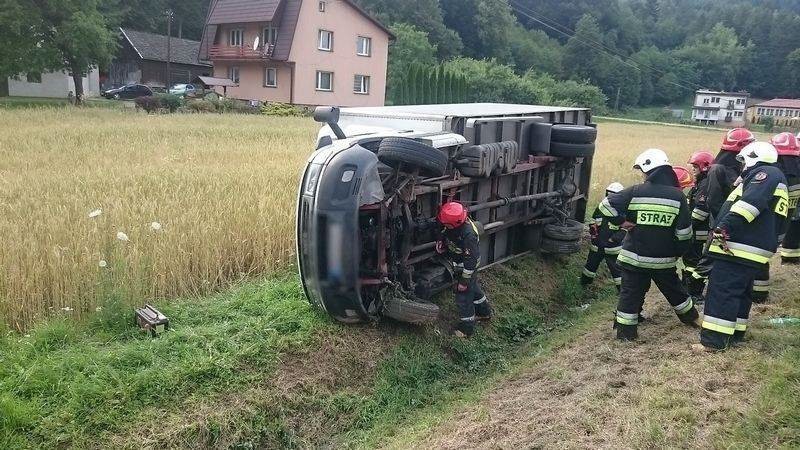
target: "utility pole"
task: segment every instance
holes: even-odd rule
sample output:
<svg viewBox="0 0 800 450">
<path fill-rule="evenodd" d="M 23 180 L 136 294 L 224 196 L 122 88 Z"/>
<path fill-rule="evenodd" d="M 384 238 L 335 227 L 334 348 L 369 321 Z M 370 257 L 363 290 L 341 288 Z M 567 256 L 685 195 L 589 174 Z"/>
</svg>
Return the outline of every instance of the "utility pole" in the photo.
<svg viewBox="0 0 800 450">
<path fill-rule="evenodd" d="M 167 47 L 166 76 L 166 85 L 167 93 L 169 93 L 169 89 L 171 86 L 171 71 L 170 67 L 171 59 L 171 25 L 174 13 L 171 9 L 167 9 L 165 13 L 167 17 Z"/>
<path fill-rule="evenodd" d="M 616 95 L 615 108 L 616 111 L 619 111 L 619 103 L 620 99 L 621 87 L 618 87 Z"/>
</svg>

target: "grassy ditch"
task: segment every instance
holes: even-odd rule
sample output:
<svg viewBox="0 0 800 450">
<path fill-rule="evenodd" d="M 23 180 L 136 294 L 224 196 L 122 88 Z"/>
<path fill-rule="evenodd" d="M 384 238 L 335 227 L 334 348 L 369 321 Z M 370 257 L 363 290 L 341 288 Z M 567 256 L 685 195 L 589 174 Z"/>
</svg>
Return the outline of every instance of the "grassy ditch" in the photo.
<svg viewBox="0 0 800 450">
<path fill-rule="evenodd" d="M 156 339 L 147 338 L 130 325 L 129 309 L 111 303 L 83 324 L 58 319 L 36 327 L 27 335 L 8 333 L 0 342 L 0 447 L 179 447 L 190 446 L 237 447 L 300 447 L 326 445 L 370 446 L 387 436 L 395 435 L 422 410 L 446 406 L 495 374 L 508 370 L 524 344 L 540 338 L 568 315 L 570 308 L 611 292 L 605 289 L 584 296 L 577 283 L 581 258 L 551 259 L 527 257 L 487 271 L 483 278 L 497 310 L 496 320 L 470 341 L 454 341 L 447 336 L 447 325 L 455 313 L 449 294 L 440 301 L 445 306 L 442 323 L 427 328 L 409 327 L 388 321 L 376 325 L 340 326 L 308 307 L 294 276 L 288 275 L 258 284 L 248 285 L 221 295 L 158 305 L 171 318 L 174 329 Z"/>
</svg>

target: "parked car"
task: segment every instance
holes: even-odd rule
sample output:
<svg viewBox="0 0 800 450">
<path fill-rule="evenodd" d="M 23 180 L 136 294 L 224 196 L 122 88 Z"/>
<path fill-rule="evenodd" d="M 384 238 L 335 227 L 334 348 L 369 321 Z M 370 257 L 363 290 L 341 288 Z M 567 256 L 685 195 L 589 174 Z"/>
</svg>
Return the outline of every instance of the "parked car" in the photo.
<svg viewBox="0 0 800 450">
<path fill-rule="evenodd" d="M 140 97 L 153 95 L 153 91 L 147 86 L 139 84 L 132 84 L 109 90 L 102 92 L 103 97 L 111 99 L 134 99 Z"/>
<path fill-rule="evenodd" d="M 193 84 L 177 84 L 168 90 L 169 94 L 177 95 L 185 97 L 196 97 L 199 91 Z"/>
<path fill-rule="evenodd" d="M 580 251 L 596 135 L 589 110 L 581 108 L 502 104 L 458 104 L 349 108 L 318 107 L 314 119 L 326 123 L 318 135 L 317 149 L 309 158 L 299 187 L 296 237 L 299 272 L 308 301 L 344 323 L 366 322 L 386 316 L 413 324 L 435 321 L 440 307 L 429 301 L 436 294 L 452 285 L 456 268 L 435 252 L 435 242 L 441 229 L 435 219 L 439 206 L 448 201 L 462 201 L 479 227 L 482 269 L 529 252 L 572 253 Z"/>
</svg>

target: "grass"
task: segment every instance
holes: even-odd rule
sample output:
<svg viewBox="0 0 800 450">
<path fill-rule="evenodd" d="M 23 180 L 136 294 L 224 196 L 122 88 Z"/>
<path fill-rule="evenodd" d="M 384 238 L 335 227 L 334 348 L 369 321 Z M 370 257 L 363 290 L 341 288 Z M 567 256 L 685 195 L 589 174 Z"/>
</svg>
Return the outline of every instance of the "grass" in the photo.
<svg viewBox="0 0 800 450">
<path fill-rule="evenodd" d="M 0 97 L 0 108 L 11 109 L 36 108 L 49 107 L 65 107 L 69 106 L 69 101 L 65 98 L 29 97 Z M 85 99 L 84 107 L 119 108 L 124 108 L 123 102 L 94 97 Z"/>
</svg>

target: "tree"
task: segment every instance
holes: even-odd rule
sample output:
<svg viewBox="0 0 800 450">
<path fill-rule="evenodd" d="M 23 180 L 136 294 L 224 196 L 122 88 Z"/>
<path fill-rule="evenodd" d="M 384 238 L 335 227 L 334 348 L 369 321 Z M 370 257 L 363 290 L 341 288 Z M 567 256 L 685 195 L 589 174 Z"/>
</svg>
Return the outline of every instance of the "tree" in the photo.
<svg viewBox="0 0 800 450">
<path fill-rule="evenodd" d="M 121 26 L 161 34 L 166 34 L 166 16 L 163 12 L 169 9 L 173 11 L 174 15 L 172 30 L 172 35 L 195 40 L 201 40 L 210 0 L 130 0 L 125 3 L 124 14 Z"/>
<path fill-rule="evenodd" d="M 703 86 L 722 90 L 730 90 L 738 88 L 738 76 L 753 49 L 752 42 L 745 45 L 740 44 L 739 39 L 734 30 L 725 26 L 721 23 L 717 23 L 708 33 L 675 51 L 675 57 L 695 67 L 698 73 L 699 81 Z"/>
<path fill-rule="evenodd" d="M 9 23 L 18 25 L 8 34 L 22 31 L 25 36 L 13 39 L 12 43 L 18 43 L 27 39 L 29 43 L 22 42 L 23 49 L 34 47 L 29 57 L 25 56 L 0 64 L 6 71 L 13 70 L 17 73 L 36 71 L 66 71 L 71 74 L 75 85 L 76 102 L 80 102 L 83 96 L 82 78 L 94 67 L 105 66 L 110 62 L 117 47 L 117 33 L 114 29 L 118 16 L 113 12 L 116 8 L 115 2 L 111 0 L 41 0 L 25 3 L 22 8 L 13 7 L 23 5 L 12 0 L 4 0 L 12 9 L 3 13 L 0 24 Z M 3 42 L 3 47 L 7 47 L 9 43 Z"/>
<path fill-rule="evenodd" d="M 514 62 L 518 72 L 523 73 L 531 69 L 557 76 L 561 75 L 563 65 L 562 61 L 564 49 L 556 40 L 550 38 L 541 30 L 527 30 L 518 24 L 510 34 L 510 48 Z"/>
<path fill-rule="evenodd" d="M 23 73 L 39 73 L 47 71 L 52 61 L 58 59 L 58 53 L 51 47 L 43 47 L 37 44 L 43 37 L 39 34 L 42 32 L 41 27 L 30 27 L 41 21 L 37 9 L 29 7 L 28 2 L 20 0 L 0 0 L 0 62 L 0 78 L 16 77 Z"/>
<path fill-rule="evenodd" d="M 403 81 L 409 72 L 409 67 L 414 65 L 431 66 L 436 64 L 436 47 L 429 42 L 427 33 L 422 31 L 411 25 L 403 23 L 396 23 L 389 28 L 396 38 L 389 50 L 389 58 L 387 88 L 389 97 L 396 101 L 399 94 L 395 89 L 405 84 Z"/>
</svg>

